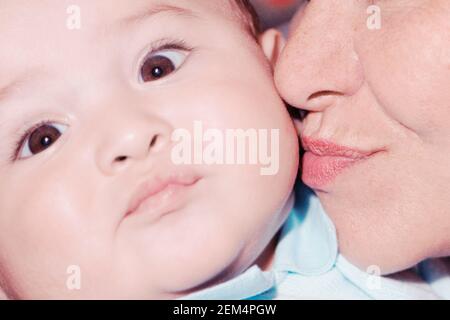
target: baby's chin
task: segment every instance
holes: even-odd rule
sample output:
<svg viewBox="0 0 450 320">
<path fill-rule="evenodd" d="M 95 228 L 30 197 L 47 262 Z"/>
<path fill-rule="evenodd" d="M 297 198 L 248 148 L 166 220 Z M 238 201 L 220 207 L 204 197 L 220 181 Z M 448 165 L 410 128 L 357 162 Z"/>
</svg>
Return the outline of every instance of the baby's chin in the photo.
<svg viewBox="0 0 450 320">
<path fill-rule="evenodd" d="M 204 289 L 229 280 L 245 270 L 252 261 L 248 258 L 245 266 L 240 256 L 241 250 L 239 246 L 228 243 L 223 243 L 222 238 L 216 240 L 221 243 L 216 245 L 215 250 L 208 249 L 192 252 L 191 259 L 188 261 L 181 259 L 178 262 L 167 265 L 162 276 L 159 276 L 163 279 L 161 287 L 164 294 L 171 294 L 175 296 L 184 295 Z M 213 238 L 209 242 L 214 243 Z"/>
<path fill-rule="evenodd" d="M 270 230 L 261 230 L 256 238 L 249 238 L 247 234 L 240 236 L 231 230 L 227 231 L 223 229 L 210 227 L 210 230 L 217 230 L 214 232 L 210 232 L 208 236 L 208 243 L 204 243 L 200 249 L 196 250 L 185 249 L 189 254 L 171 258 L 171 259 L 160 264 L 163 268 L 157 270 L 158 277 L 161 281 L 159 287 L 161 296 L 167 297 L 178 298 L 222 283 L 232 279 L 241 274 L 250 267 L 258 262 L 258 259 L 264 254 L 268 253 L 267 249 L 273 249 L 271 245 L 278 230 L 277 227 L 282 224 L 282 216 Z M 191 246 L 196 247 L 198 242 L 203 242 L 203 239 L 198 238 L 197 240 L 192 239 Z M 196 233 L 201 232 L 200 230 L 193 230 L 194 238 Z M 229 234 L 229 237 L 223 237 L 222 234 Z M 290 205 L 289 201 L 286 205 L 286 208 Z M 216 231 L 221 229 L 221 233 Z"/>
<path fill-rule="evenodd" d="M 177 299 L 202 290 L 213 287 L 230 280 L 240 275 L 254 263 L 255 259 L 246 259 L 245 263 L 240 259 L 236 259 L 236 260 L 224 266 L 223 265 L 213 264 L 206 266 L 202 269 L 194 267 L 186 270 L 184 277 L 181 274 L 176 283 L 171 282 L 173 286 L 169 284 L 157 299 L 162 299 L 163 296 L 172 299 Z M 204 270 L 202 272 L 198 270 Z"/>
<path fill-rule="evenodd" d="M 218 232 L 221 222 L 213 219 L 203 218 L 200 210 L 194 207 L 183 210 L 152 225 L 131 228 L 120 235 L 122 243 L 116 249 L 120 254 L 120 260 L 116 264 L 124 266 L 115 271 L 121 273 L 125 270 L 132 276 L 127 280 L 133 282 L 135 286 L 147 286 L 147 290 L 154 293 L 154 298 L 164 298 L 168 296 L 176 297 L 203 285 L 222 272 L 231 264 L 240 251 L 240 242 L 227 237 L 223 237 L 223 233 L 232 234 L 222 228 L 222 232 Z"/>
</svg>

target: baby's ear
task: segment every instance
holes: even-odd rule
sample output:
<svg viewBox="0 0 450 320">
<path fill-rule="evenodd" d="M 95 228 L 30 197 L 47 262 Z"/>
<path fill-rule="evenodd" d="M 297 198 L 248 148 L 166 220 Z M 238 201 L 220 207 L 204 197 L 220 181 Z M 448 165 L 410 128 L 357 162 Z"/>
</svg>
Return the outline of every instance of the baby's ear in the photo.
<svg viewBox="0 0 450 320">
<path fill-rule="evenodd" d="M 260 35 L 258 40 L 261 47 L 265 55 L 270 62 L 273 68 L 274 67 L 285 45 L 285 40 L 282 34 L 278 30 L 274 29 L 269 29 Z"/>
</svg>

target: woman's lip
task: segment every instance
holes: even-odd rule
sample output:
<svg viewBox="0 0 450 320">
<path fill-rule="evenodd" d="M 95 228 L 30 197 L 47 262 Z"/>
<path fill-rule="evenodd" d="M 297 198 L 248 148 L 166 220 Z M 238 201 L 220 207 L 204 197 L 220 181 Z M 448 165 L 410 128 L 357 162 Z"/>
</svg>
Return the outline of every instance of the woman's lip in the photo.
<svg viewBox="0 0 450 320">
<path fill-rule="evenodd" d="M 319 190 L 331 182 L 346 169 L 360 162 L 369 158 L 377 152 L 375 151 L 364 151 L 354 148 L 344 146 L 325 140 L 317 140 L 306 137 L 302 137 L 302 142 L 303 146 L 306 151 L 303 158 L 302 179 L 305 184 L 314 189 Z"/>
<path fill-rule="evenodd" d="M 334 156 L 320 156 L 311 152 L 306 152 L 303 157 L 302 179 L 304 183 L 313 189 L 320 189 L 332 181 L 345 169 L 364 159 L 354 159 L 346 157 Z"/>
<path fill-rule="evenodd" d="M 306 152 L 310 152 L 318 156 L 322 156 L 339 157 L 352 159 L 356 160 L 360 160 L 365 158 L 373 154 L 373 151 L 363 151 L 355 148 L 343 146 L 326 140 L 320 139 L 314 139 L 307 137 L 302 137 L 302 145 Z"/>
<path fill-rule="evenodd" d="M 194 176 L 176 176 L 163 179 L 153 179 L 142 184 L 138 189 L 131 201 L 128 209 L 126 215 L 127 216 L 136 214 L 142 211 L 160 212 L 163 214 L 168 211 L 174 210 L 179 204 L 179 198 L 184 190 L 196 184 L 201 178 Z"/>
</svg>

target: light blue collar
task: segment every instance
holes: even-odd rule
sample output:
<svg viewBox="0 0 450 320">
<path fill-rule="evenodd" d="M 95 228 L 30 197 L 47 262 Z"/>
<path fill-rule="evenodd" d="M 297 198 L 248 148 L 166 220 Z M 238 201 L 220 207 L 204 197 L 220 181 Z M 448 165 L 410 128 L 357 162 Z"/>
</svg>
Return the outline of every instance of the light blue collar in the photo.
<svg viewBox="0 0 450 320">
<path fill-rule="evenodd" d="M 317 197 L 311 191 L 300 185 L 296 190 L 295 195 L 296 199 L 294 207 L 291 212 L 281 231 L 280 238 L 276 248 L 274 266 L 272 270 L 264 272 L 256 264 L 240 275 L 226 282 L 183 297 L 182 299 L 203 300 L 215 300 L 220 299 L 227 300 L 250 299 L 276 288 L 277 282 L 277 275 L 289 272 L 296 273 L 307 276 L 318 275 L 328 272 L 335 264 L 338 253 L 338 246 L 335 227 L 324 211 Z"/>
<path fill-rule="evenodd" d="M 277 247 L 275 257 L 275 270 L 293 272 L 307 276 L 319 275 L 328 272 L 334 265 L 336 261 L 338 253 L 338 242 L 334 225 L 325 212 L 318 199 L 307 187 L 299 186 L 296 192 L 296 203 L 288 219 L 283 227 L 280 240 Z"/>
</svg>

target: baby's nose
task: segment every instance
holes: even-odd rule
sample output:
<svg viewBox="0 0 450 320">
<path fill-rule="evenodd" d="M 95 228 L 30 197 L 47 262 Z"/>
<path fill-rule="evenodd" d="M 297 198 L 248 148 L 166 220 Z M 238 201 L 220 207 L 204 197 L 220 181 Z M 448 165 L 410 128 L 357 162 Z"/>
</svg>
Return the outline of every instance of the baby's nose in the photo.
<svg viewBox="0 0 450 320">
<path fill-rule="evenodd" d="M 104 134 L 105 137 L 99 145 L 97 155 L 97 162 L 98 166 L 103 173 L 107 175 L 113 175 L 121 171 L 130 166 L 136 165 L 141 163 L 145 166 L 147 162 L 150 162 L 152 157 L 159 153 L 164 152 L 170 144 L 170 137 L 172 130 L 171 126 L 162 119 L 152 116 L 149 116 L 138 119 L 124 119 L 109 127 Z"/>
</svg>

